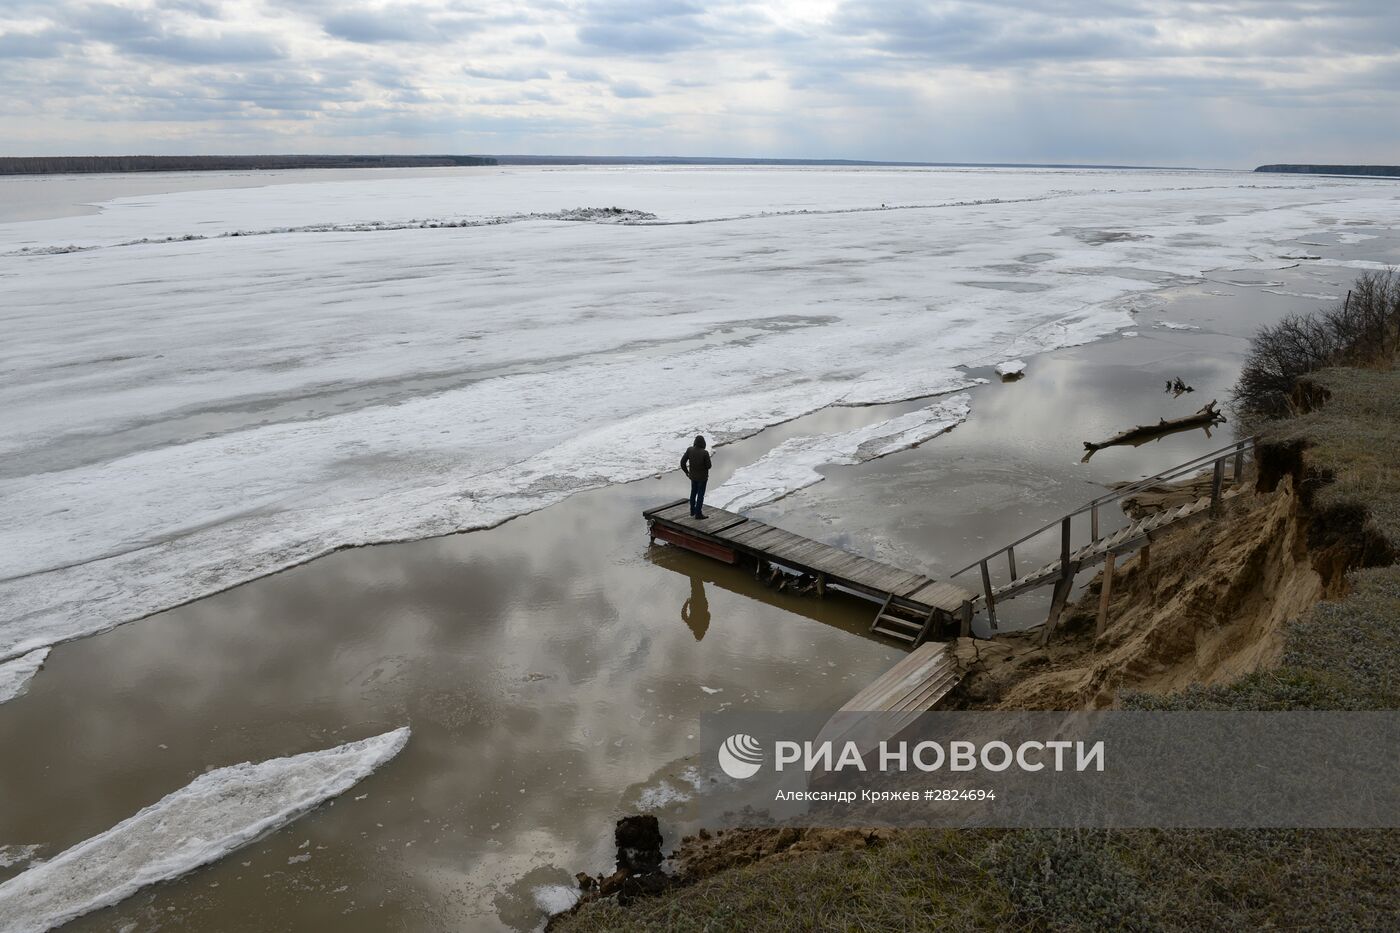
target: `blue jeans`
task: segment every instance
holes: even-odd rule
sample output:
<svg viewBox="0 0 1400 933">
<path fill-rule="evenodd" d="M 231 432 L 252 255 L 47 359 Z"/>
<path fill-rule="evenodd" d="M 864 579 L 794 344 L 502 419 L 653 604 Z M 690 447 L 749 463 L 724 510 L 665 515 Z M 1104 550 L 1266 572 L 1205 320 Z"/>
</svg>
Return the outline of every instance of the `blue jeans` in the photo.
<svg viewBox="0 0 1400 933">
<path fill-rule="evenodd" d="M 690 503 L 690 512 L 692 516 L 697 516 L 703 513 L 703 503 L 707 480 L 692 480 L 691 484 Z"/>
</svg>

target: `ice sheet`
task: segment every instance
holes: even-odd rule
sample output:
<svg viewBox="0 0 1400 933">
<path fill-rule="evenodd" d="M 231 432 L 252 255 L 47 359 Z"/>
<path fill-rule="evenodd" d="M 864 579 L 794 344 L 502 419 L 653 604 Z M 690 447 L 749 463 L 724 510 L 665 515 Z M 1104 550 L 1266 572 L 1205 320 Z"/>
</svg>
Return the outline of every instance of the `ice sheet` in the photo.
<svg viewBox="0 0 1400 933">
<path fill-rule="evenodd" d="M 829 405 L 861 405 L 951 392 L 971 384 L 963 369 L 1091 340 L 1131 326 L 1132 297 L 1214 268 L 1275 268 L 1290 237 L 1334 231 L 1339 221 L 1390 225 L 1393 188 L 1364 181 L 1177 172 L 686 170 L 645 169 L 474 172 L 448 178 L 287 185 L 123 199 L 94 216 L 0 225 L 1 340 L 0 423 L 0 660 L 158 611 L 345 547 L 490 526 L 580 490 L 672 469 L 689 437 L 702 432 L 722 443 Z M 615 206 L 657 217 L 610 224 L 522 216 Z M 426 228 L 413 220 L 510 218 L 512 223 Z M 186 236 L 210 237 L 122 246 L 112 244 Z M 98 249 L 43 255 L 68 244 Z M 224 235 L 296 227 L 302 232 Z"/>
<path fill-rule="evenodd" d="M 970 395 L 961 394 L 940 403 L 870 425 L 837 434 L 796 437 L 782 443 L 755 462 L 739 469 L 709 497 L 715 506 L 735 511 L 743 511 L 778 499 L 823 480 L 822 467 L 860 463 L 913 447 L 951 429 L 966 418 L 970 411 Z"/>
<path fill-rule="evenodd" d="M 348 789 L 398 754 L 410 736 L 408 727 L 330 749 L 256 763 L 244 763 L 211 771 L 119 824 L 0 884 L 0 918 L 6 933 L 37 933 L 57 926 L 93 910 L 116 903 L 148 885 L 171 879 L 222 857 Z"/>
<path fill-rule="evenodd" d="M 28 688 L 28 683 L 41 667 L 49 652 L 48 648 L 40 648 L 9 661 L 0 664 L 0 704 L 24 694 Z"/>
</svg>

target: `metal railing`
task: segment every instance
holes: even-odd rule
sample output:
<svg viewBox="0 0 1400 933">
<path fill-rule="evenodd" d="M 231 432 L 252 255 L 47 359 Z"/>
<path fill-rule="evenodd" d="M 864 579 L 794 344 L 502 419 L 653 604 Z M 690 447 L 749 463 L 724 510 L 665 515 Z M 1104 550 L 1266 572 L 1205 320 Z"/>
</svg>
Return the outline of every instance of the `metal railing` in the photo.
<svg viewBox="0 0 1400 933">
<path fill-rule="evenodd" d="M 1060 561 L 1062 579 L 1073 576 L 1070 556 L 1074 553 L 1072 519 L 1087 512 L 1090 517 L 1090 539 L 1086 546 L 1099 542 L 1104 536 L 1100 534 L 1099 511 L 1101 507 L 1129 497 L 1158 484 L 1199 472 L 1207 466 L 1213 466 L 1211 493 L 1213 514 L 1218 514 L 1225 475 L 1224 464 L 1233 460 L 1232 480 L 1237 483 L 1243 472 L 1245 455 L 1256 447 L 1258 436 L 1252 436 L 1106 493 L 1058 519 L 1050 522 L 973 562 L 950 575 L 950 579 L 975 568 L 980 568 L 982 585 L 990 624 L 996 628 L 995 605 L 989 562 L 1005 553 L 1011 582 L 1018 580 L 1015 548 L 1059 526 L 1061 534 Z"/>
</svg>

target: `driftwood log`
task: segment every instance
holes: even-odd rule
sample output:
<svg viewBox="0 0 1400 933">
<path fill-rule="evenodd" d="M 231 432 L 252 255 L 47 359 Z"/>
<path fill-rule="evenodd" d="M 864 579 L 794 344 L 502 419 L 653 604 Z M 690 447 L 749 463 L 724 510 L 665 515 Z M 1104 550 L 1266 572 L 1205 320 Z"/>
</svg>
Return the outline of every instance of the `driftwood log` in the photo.
<svg viewBox="0 0 1400 933">
<path fill-rule="evenodd" d="M 1086 452 L 1085 459 L 1097 451 L 1106 447 L 1131 444 L 1135 445 L 1174 432 L 1199 427 L 1209 428 L 1226 420 L 1224 415 L 1218 411 L 1216 400 L 1212 400 L 1193 414 L 1173 419 L 1160 419 L 1157 424 L 1136 426 L 1098 443 L 1084 442 Z"/>
</svg>

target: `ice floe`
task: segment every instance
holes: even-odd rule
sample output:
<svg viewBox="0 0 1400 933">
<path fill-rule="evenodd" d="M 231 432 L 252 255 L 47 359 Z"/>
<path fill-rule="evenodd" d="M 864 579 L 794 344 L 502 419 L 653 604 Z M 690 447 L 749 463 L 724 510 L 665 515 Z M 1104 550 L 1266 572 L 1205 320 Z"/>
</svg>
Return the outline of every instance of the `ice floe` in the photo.
<svg viewBox="0 0 1400 933">
<path fill-rule="evenodd" d="M 29 845 L 0 845 L 0 870 L 24 863 L 32 861 L 42 847 L 39 843 Z"/>
<path fill-rule="evenodd" d="M 42 665 L 49 652 L 49 648 L 41 648 L 0 664 L 0 704 L 22 695 L 27 691 L 29 682 Z"/>
<path fill-rule="evenodd" d="M 997 364 L 994 369 L 997 375 L 1004 379 L 1011 377 L 1018 377 L 1024 374 L 1027 365 L 1024 360 L 1018 359 L 1012 359 Z"/>
<path fill-rule="evenodd" d="M 821 467 L 860 463 L 913 447 L 953 428 L 967 417 L 970 411 L 970 395 L 960 394 L 939 403 L 863 427 L 831 435 L 802 436 L 787 440 L 753 463 L 740 468 L 709 496 L 715 506 L 736 511 L 757 507 L 822 481 Z"/>
<path fill-rule="evenodd" d="M 409 728 L 404 728 L 329 749 L 255 763 L 244 763 L 210 771 L 119 824 L 0 884 L 0 920 L 6 933 L 40 933 L 94 910 L 120 901 L 146 886 L 170 879 L 217 860 L 353 786 L 400 752 L 409 738 Z"/>
</svg>

